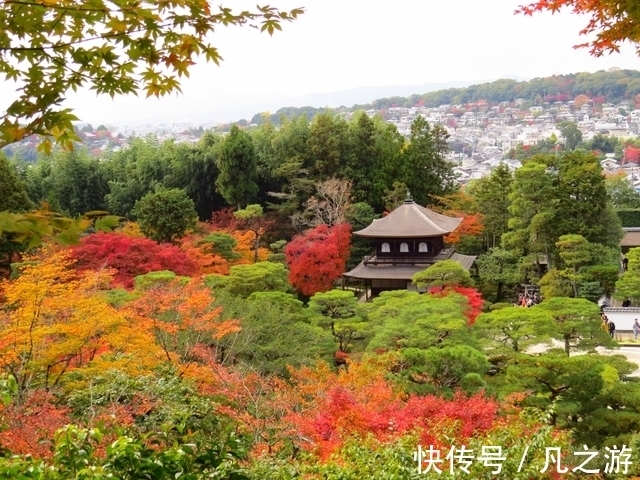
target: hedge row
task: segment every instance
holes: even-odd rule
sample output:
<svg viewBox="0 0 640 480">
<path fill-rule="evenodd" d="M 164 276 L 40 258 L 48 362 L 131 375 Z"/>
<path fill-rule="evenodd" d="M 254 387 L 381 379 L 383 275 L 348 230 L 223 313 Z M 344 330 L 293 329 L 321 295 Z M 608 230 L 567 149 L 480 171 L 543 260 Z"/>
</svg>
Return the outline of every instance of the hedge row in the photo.
<svg viewBox="0 0 640 480">
<path fill-rule="evenodd" d="M 628 208 L 626 209 L 618 209 L 617 213 L 622 223 L 622 227 L 640 227 L 640 208 Z"/>
</svg>

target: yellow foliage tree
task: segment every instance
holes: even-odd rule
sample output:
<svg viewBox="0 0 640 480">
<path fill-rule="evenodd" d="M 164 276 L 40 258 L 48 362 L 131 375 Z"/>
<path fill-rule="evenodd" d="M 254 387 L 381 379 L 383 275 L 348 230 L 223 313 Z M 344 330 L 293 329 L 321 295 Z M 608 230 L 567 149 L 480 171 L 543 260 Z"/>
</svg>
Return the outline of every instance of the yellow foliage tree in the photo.
<svg viewBox="0 0 640 480">
<path fill-rule="evenodd" d="M 243 264 L 254 263 L 255 255 L 255 233 L 249 230 L 244 231 L 242 230 L 236 230 L 231 233 L 238 243 L 236 249 L 237 252 L 242 255 L 242 259 L 234 264 Z M 264 248 L 258 248 L 258 261 L 265 261 L 270 253 L 268 249 Z"/>
<path fill-rule="evenodd" d="M 101 299 L 98 293 L 108 287 L 112 277 L 109 271 L 77 273 L 72 267 L 73 262 L 65 250 L 54 251 L 48 250 L 34 261 L 23 266 L 20 276 L 14 281 L 4 281 L 1 285 L 7 305 L 0 314 L 0 368 L 15 379 L 21 392 L 33 387 L 50 388 L 59 384 L 69 371 L 94 363 L 106 353 L 110 353 L 112 358 L 119 358 L 118 366 L 129 364 L 125 357 L 135 355 L 137 366 L 154 364 L 153 358 L 158 358 L 144 333 Z"/>
<path fill-rule="evenodd" d="M 128 221 L 117 231 L 126 236 L 143 238 L 145 237 L 140 228 L 138 224 L 139 223 Z"/>
</svg>

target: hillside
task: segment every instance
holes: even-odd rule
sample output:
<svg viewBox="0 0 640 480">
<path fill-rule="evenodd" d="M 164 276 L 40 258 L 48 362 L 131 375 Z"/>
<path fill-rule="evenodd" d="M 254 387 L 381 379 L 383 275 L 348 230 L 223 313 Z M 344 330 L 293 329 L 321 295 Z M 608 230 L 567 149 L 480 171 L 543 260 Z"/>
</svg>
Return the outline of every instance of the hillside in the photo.
<svg viewBox="0 0 640 480">
<path fill-rule="evenodd" d="M 635 99 L 640 93 L 640 71 L 612 69 L 608 71 L 600 71 L 593 73 L 580 73 L 539 78 L 528 81 L 519 81 L 511 79 L 503 79 L 462 88 L 450 88 L 406 97 L 398 96 L 377 99 L 367 104 L 356 104 L 350 107 L 341 106 L 334 108 L 296 107 L 284 107 L 271 114 L 262 112 L 254 115 L 250 121 L 244 120 L 237 122 L 242 125 L 261 124 L 268 118 L 270 122 L 276 124 L 280 122 L 281 117 L 292 118 L 305 114 L 310 119 L 318 113 L 326 111 L 350 112 L 362 109 L 382 111 L 395 107 L 403 107 L 408 108 L 417 106 L 436 107 L 441 105 L 474 103 L 483 100 L 489 103 L 513 102 L 517 99 L 535 103 L 573 100 L 577 95 L 586 95 L 596 103 L 618 103 Z"/>
</svg>

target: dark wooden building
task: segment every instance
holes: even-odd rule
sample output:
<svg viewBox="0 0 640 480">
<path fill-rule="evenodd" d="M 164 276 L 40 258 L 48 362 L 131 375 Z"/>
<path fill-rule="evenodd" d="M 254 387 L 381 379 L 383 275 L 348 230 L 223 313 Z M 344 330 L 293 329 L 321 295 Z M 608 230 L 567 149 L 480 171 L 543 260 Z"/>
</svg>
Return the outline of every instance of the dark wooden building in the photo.
<svg viewBox="0 0 640 480">
<path fill-rule="evenodd" d="M 377 219 L 364 229 L 354 232 L 355 235 L 372 239 L 376 249 L 366 256 L 361 263 L 352 270 L 343 274 L 345 278 L 362 280 L 367 300 L 369 295 L 373 298 L 383 291 L 405 289 L 416 291 L 416 286 L 411 284 L 411 279 L 415 273 L 423 270 L 439 260 L 449 259 L 457 261 L 466 269 L 470 269 L 476 257 L 455 253 L 454 247 L 445 247 L 444 237 L 457 229 L 463 219 L 444 216 L 415 203 L 410 197 L 402 205 L 383 218 Z"/>
</svg>

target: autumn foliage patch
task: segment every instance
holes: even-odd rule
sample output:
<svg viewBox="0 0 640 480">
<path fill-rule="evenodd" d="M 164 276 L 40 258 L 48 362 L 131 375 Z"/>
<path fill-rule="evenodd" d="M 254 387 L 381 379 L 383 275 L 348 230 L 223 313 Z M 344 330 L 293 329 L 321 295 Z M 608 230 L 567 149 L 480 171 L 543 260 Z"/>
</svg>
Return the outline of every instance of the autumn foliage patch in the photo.
<svg viewBox="0 0 640 480">
<path fill-rule="evenodd" d="M 13 454 L 22 455 L 30 454 L 41 458 L 51 456 L 51 441 L 55 432 L 66 424 L 71 423 L 67 408 L 56 406 L 54 396 L 43 390 L 37 390 L 28 396 L 22 404 L 15 403 L 6 405 L 0 404 L 0 448 L 10 449 Z"/>
<path fill-rule="evenodd" d="M 136 276 L 145 274 L 154 271 L 169 270 L 181 276 L 190 276 L 197 272 L 198 266 L 177 246 L 166 244 L 159 244 L 152 240 L 144 238 L 132 237 L 115 233 L 105 233 L 101 232 L 84 237 L 79 244 L 71 249 L 80 271 L 108 268 L 115 269 L 113 284 L 129 288 L 133 286 L 133 281 Z"/>
<path fill-rule="evenodd" d="M 443 290 L 439 288 L 433 288 L 428 292 L 432 295 L 436 295 L 445 297 L 454 292 L 465 297 L 466 301 L 465 315 L 468 320 L 468 324 L 471 325 L 475 322 L 476 317 L 482 312 L 484 305 L 484 301 L 481 294 L 477 289 L 469 287 L 454 286 L 452 287 L 448 287 Z"/>
</svg>

